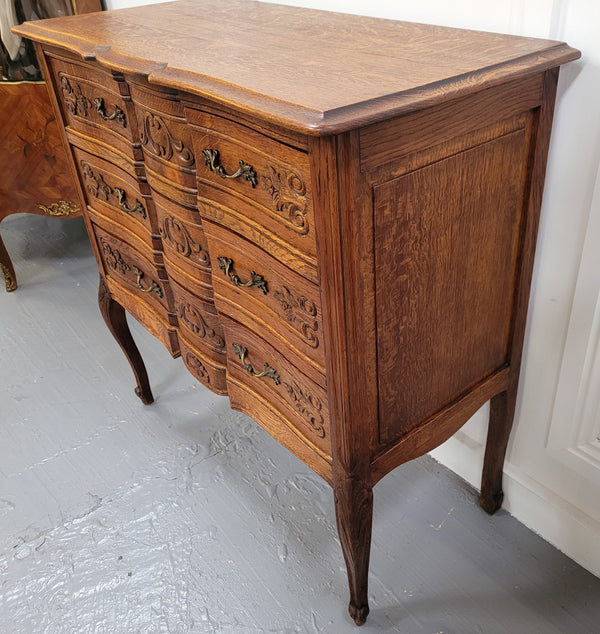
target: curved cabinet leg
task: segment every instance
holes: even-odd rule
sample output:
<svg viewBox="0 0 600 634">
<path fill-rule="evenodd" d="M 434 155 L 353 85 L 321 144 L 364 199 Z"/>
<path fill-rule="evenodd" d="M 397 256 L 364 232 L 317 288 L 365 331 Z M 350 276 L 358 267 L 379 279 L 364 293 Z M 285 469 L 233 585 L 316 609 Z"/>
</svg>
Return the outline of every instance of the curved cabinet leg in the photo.
<svg viewBox="0 0 600 634">
<path fill-rule="evenodd" d="M 14 268 L 5 246 L 0 235 L 0 268 L 4 278 L 6 289 L 8 292 L 13 291 L 17 288 L 17 283 Z"/>
<path fill-rule="evenodd" d="M 503 500 L 502 481 L 503 466 L 509 438 L 513 422 L 516 404 L 517 391 L 516 387 L 499 394 L 490 400 L 490 417 L 483 468 L 480 498 L 480 505 L 487 513 L 492 514 L 500 508 Z"/>
<path fill-rule="evenodd" d="M 349 614 L 358 626 L 365 623 L 369 610 L 367 591 L 368 587 L 368 574 L 371 538 L 373 499 L 372 488 L 356 477 L 349 476 L 334 482 L 334 497 L 338 532 L 347 569 L 350 593 Z"/>
<path fill-rule="evenodd" d="M 124 308 L 112 298 L 102 275 L 100 279 L 98 298 L 99 306 L 106 324 L 120 346 L 131 365 L 137 384 L 135 392 L 145 405 L 154 401 L 149 383 L 146 369 L 138 349 L 133 339 L 127 322 Z"/>
</svg>

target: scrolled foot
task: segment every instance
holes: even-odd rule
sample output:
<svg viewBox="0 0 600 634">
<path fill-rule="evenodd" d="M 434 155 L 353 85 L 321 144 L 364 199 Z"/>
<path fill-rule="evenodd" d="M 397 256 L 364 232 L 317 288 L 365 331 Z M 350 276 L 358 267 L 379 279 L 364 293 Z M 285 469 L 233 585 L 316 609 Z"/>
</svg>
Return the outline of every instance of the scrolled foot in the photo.
<svg viewBox="0 0 600 634">
<path fill-rule="evenodd" d="M 152 393 L 149 387 L 144 390 L 143 391 L 140 387 L 136 387 L 134 391 L 136 395 L 140 398 L 142 402 L 146 405 L 152 404 L 154 402 L 154 398 Z"/>
<path fill-rule="evenodd" d="M 349 613 L 351 617 L 354 621 L 357 626 L 363 625 L 366 621 L 370 610 L 368 604 L 358 607 L 351 601 L 349 604 Z"/>
<path fill-rule="evenodd" d="M 479 498 L 479 503 L 482 509 L 487 513 L 491 515 L 495 513 L 502 505 L 504 495 L 502 491 L 500 491 L 494 494 L 482 492 Z"/>
</svg>

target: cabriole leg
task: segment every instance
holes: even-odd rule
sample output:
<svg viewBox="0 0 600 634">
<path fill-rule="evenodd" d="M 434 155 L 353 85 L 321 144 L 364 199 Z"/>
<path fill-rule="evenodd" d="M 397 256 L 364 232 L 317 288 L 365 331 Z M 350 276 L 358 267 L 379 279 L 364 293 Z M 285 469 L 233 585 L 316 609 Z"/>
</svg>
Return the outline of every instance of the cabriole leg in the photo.
<svg viewBox="0 0 600 634">
<path fill-rule="evenodd" d="M 350 593 L 349 614 L 358 626 L 365 623 L 369 610 L 367 591 L 368 587 L 368 574 L 371 538 L 373 503 L 373 497 L 372 488 L 368 486 L 357 477 L 347 476 L 334 482 L 334 497 L 338 532 L 347 569 Z"/>
<path fill-rule="evenodd" d="M 490 400 L 490 417 L 483 468 L 480 498 L 480 505 L 487 513 L 492 514 L 500 508 L 503 500 L 502 481 L 503 467 L 509 438 L 513 422 L 516 404 L 517 391 L 516 387 L 499 394 Z"/>
<path fill-rule="evenodd" d="M 17 287 L 16 277 L 13 265 L 0 235 L 0 268 L 4 278 L 6 288 L 7 292 L 14 291 Z"/>
<path fill-rule="evenodd" d="M 144 363 L 137 347 L 133 339 L 127 322 L 124 308 L 112 298 L 102 275 L 100 279 L 98 299 L 101 312 L 108 327 L 123 351 L 129 362 L 133 371 L 137 384 L 135 392 L 145 405 L 154 401 Z"/>
</svg>

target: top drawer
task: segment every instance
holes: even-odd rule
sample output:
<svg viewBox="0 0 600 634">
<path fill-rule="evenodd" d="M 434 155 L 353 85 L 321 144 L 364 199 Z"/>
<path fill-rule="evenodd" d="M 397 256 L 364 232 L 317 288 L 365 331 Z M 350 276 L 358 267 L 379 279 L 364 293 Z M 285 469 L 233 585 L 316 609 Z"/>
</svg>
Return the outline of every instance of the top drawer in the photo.
<svg viewBox="0 0 600 634">
<path fill-rule="evenodd" d="M 186 109 L 186 117 L 192 126 L 192 136 L 197 165 L 198 203 L 201 214 L 253 240 L 258 231 L 263 230 L 265 236 L 273 235 L 273 241 L 285 242 L 298 254 L 309 262 L 316 257 L 315 227 L 309 161 L 307 154 L 232 121 L 197 110 Z M 262 247 L 272 252 L 264 242 Z"/>
<path fill-rule="evenodd" d="M 92 138 L 97 139 L 114 147 L 129 157 L 137 159 L 132 145 L 137 142 L 136 124 L 131 114 L 131 104 L 126 83 L 115 79 L 113 75 L 89 64 L 81 64 L 48 56 L 48 61 L 51 74 L 56 87 L 56 93 L 66 127 Z"/>
<path fill-rule="evenodd" d="M 164 196 L 190 208 L 196 208 L 196 158 L 192 150 L 191 133 L 184 116 L 184 111 L 177 93 L 171 90 L 148 85 L 137 78 L 128 78 L 130 91 L 135 107 L 137 121 L 144 158 L 146 175 L 150 186 Z"/>
</svg>

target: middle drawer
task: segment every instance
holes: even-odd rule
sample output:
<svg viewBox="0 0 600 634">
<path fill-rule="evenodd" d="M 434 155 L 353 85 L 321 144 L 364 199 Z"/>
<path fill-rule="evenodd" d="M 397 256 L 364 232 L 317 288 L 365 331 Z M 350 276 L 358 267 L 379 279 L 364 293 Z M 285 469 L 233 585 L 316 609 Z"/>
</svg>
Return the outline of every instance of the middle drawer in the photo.
<svg viewBox="0 0 600 634">
<path fill-rule="evenodd" d="M 279 349 L 284 349 L 292 354 L 294 364 L 318 384 L 325 386 L 324 353 L 322 334 L 322 316 L 318 287 L 290 269 L 249 241 L 217 224 L 204 220 L 203 225 L 211 258 L 215 305 L 220 312 L 251 328 Z"/>
<path fill-rule="evenodd" d="M 152 234 L 158 233 L 152 206 L 150 189 L 147 183 L 141 182 L 122 169 L 114 166 L 105 160 L 99 157 L 72 146 L 74 156 L 87 203 L 99 214 L 115 222 L 133 232 L 151 247 L 153 247 Z"/>
</svg>

